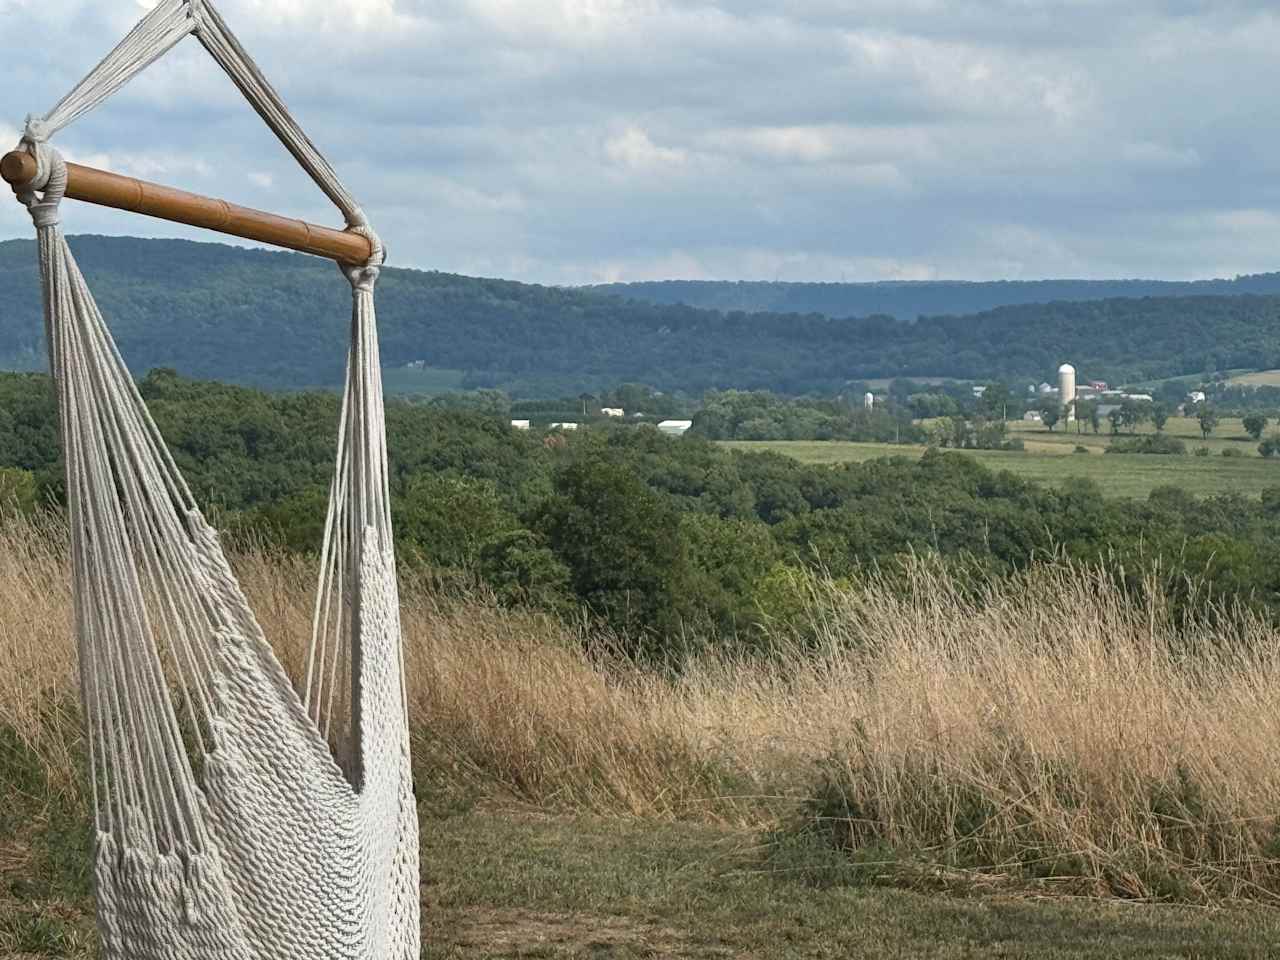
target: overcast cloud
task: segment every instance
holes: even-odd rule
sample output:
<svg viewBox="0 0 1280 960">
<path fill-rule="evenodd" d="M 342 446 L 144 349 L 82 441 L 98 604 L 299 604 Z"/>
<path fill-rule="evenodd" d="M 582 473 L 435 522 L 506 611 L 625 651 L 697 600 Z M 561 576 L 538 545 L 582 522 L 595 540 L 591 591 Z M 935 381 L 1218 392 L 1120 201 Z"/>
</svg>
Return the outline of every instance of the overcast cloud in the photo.
<svg viewBox="0 0 1280 960">
<path fill-rule="evenodd" d="M 366 207 L 397 264 L 550 283 L 667 278 L 826 280 L 1077 277 L 1203 278 L 1280 269 L 1280 18 L 1269 3 L 1223 0 L 865 0 L 220 0 L 225 17 Z M 106 105 L 57 137 L 72 158 L 253 205 L 332 223 L 335 215 L 192 39 Z M 0 0 L 0 60 L 4 75 L 0 144 L 12 144 L 26 112 L 43 113 L 122 35 L 147 5 L 130 0 Z M 76 205 L 63 216 L 68 231 L 199 236 L 161 223 Z M 30 222 L 16 203 L 0 202 L 0 238 L 31 235 Z"/>
</svg>

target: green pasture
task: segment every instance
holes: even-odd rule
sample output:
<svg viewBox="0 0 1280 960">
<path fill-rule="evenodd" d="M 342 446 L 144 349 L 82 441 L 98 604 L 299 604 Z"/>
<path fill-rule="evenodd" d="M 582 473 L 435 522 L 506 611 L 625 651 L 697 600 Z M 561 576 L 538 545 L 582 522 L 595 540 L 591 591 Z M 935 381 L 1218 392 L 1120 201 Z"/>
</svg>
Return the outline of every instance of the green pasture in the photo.
<svg viewBox="0 0 1280 960">
<path fill-rule="evenodd" d="M 458 370 L 426 367 L 419 369 L 400 366 L 384 368 L 382 372 L 384 392 L 388 395 L 431 395 L 461 390 L 465 372 Z"/>
<path fill-rule="evenodd" d="M 1208 441 L 1203 441 L 1195 419 L 1170 418 L 1164 432 L 1185 440 L 1189 453 L 1184 456 L 1104 454 L 1111 439 L 1107 426 L 1096 436 L 1083 425 L 1083 433 L 1060 425 L 1052 432 L 1038 424 L 1019 422 L 1010 424 L 1010 435 L 1024 441 L 1025 451 L 961 451 L 994 470 L 1007 470 L 1022 478 L 1050 484 L 1065 484 L 1081 478 L 1095 481 L 1108 496 L 1145 497 L 1155 486 L 1174 485 L 1200 496 L 1233 493 L 1256 497 L 1267 487 L 1280 485 L 1280 460 L 1265 460 L 1258 454 L 1257 443 L 1245 434 L 1239 419 L 1224 418 Z M 921 456 L 925 446 L 831 441 L 728 441 L 725 445 L 741 450 L 772 450 L 808 463 L 833 464 L 862 461 L 888 456 Z M 1222 456 L 1223 449 L 1238 449 L 1244 456 L 1236 459 Z M 1210 456 L 1195 456 L 1190 452 L 1201 445 L 1210 449 Z M 1087 454 L 1074 452 L 1078 445 L 1090 450 Z M 1142 432 L 1152 432 L 1148 424 Z"/>
</svg>

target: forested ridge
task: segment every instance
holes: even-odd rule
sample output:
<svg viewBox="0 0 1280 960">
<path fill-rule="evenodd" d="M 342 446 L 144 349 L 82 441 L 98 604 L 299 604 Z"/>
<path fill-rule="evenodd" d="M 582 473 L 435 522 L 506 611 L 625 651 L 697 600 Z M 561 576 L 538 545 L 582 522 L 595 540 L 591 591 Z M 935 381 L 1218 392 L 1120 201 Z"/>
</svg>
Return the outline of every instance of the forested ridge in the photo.
<svg viewBox="0 0 1280 960">
<path fill-rule="evenodd" d="M 427 367 L 461 371 L 461 388 L 501 387 L 518 396 L 549 396 L 632 381 L 691 392 L 712 388 L 768 389 L 789 394 L 840 390 L 849 380 L 899 376 L 944 376 L 962 379 L 1045 378 L 1066 358 L 1090 375 L 1120 382 L 1232 368 L 1280 366 L 1280 295 L 1137 298 L 1008 306 L 968 316 L 932 317 L 907 325 L 885 315 L 853 319 L 804 314 L 726 312 L 647 303 L 583 291 L 388 267 L 379 283 L 379 312 L 384 364 L 394 367 L 421 360 Z M 70 241 L 134 373 L 164 366 L 188 375 L 277 389 L 333 386 L 341 382 L 350 304 L 344 280 L 328 262 L 299 255 L 179 241 L 84 236 Z M 34 244 L 28 241 L 0 242 L 0 368 L 42 369 L 44 362 Z"/>
<path fill-rule="evenodd" d="M 1018 281 L 936 281 L 818 282 L 672 280 L 603 284 L 589 288 L 595 291 L 660 304 L 679 304 L 723 311 L 813 313 L 835 316 L 891 315 L 900 320 L 913 321 L 922 316 L 951 315 L 981 312 L 1003 306 L 1058 301 L 1085 301 L 1120 298 L 1261 295 L 1280 295 L 1280 272 L 1223 279 L 1172 281 L 1136 279 L 1104 280 L 1053 279 Z"/>
</svg>

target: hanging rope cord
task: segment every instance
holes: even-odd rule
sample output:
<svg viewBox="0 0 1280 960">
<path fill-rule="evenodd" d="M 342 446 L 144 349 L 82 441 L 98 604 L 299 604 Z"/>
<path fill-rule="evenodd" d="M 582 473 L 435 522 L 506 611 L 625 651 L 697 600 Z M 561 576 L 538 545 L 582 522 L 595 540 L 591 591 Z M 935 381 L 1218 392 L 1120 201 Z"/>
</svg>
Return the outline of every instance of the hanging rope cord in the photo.
<svg viewBox="0 0 1280 960">
<path fill-rule="evenodd" d="M 15 191 L 36 225 L 45 317 L 65 457 L 78 656 L 99 851 L 99 916 L 107 957 L 299 956 L 376 958 L 417 955 L 416 828 L 408 770 L 408 736 L 389 503 L 384 413 L 373 293 L 384 251 L 363 212 L 207 0 L 161 0 L 105 59 L 43 118 L 28 118 L 21 146 L 36 157 L 37 177 Z M 65 162 L 48 141 L 193 33 L 308 174 L 344 215 L 348 229 L 368 237 L 373 254 L 365 265 L 340 265 L 352 288 L 351 341 L 305 678 L 299 696 L 278 665 L 112 339 L 60 227 L 59 206 L 68 183 Z M 166 878 L 172 856 L 186 858 L 189 884 L 198 884 L 193 864 L 209 859 L 206 900 L 226 900 L 225 932 L 203 933 L 228 953 L 190 951 L 191 933 L 175 934 L 190 908 L 128 905 L 143 895 L 121 870 L 132 855 Z M 333 860 L 335 893 L 311 889 L 317 864 L 256 863 L 281 857 L 264 831 L 288 832 L 293 815 L 295 857 Z M 287 916 L 289 909 L 311 916 L 323 935 Z M 368 890 L 339 890 L 354 871 Z M 349 938 L 360 928 L 361 950 L 331 942 Z M 152 933 L 138 934 L 135 914 L 148 917 Z M 371 920 L 371 904 L 381 904 L 391 919 Z M 243 929 L 242 954 L 228 946 Z M 341 837 L 314 837 L 321 825 Z"/>
</svg>

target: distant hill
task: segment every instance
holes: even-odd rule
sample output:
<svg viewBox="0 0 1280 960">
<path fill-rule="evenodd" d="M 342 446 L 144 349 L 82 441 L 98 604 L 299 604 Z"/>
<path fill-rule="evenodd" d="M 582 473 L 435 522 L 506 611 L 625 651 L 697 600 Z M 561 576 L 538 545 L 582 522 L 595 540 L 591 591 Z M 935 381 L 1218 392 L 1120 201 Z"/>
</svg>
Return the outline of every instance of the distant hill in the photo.
<svg viewBox="0 0 1280 960">
<path fill-rule="evenodd" d="M 502 387 L 518 396 L 559 395 L 637 380 L 667 390 L 699 391 L 713 387 L 766 388 L 788 393 L 834 390 L 853 379 L 905 376 L 1047 379 L 1062 360 L 1074 361 L 1083 376 L 1125 381 L 1194 374 L 1207 369 L 1280 368 L 1280 296 L 1197 296 L 1130 298 L 1008 306 L 962 317 L 937 317 L 906 325 L 887 315 L 834 319 L 819 314 L 722 312 L 677 305 L 656 305 L 580 289 L 566 289 L 403 269 L 386 269 L 380 281 L 378 306 L 384 359 L 402 389 Z M 191 376 L 280 389 L 340 384 L 349 314 L 349 289 L 332 264 L 300 255 L 181 241 L 82 236 L 71 243 L 132 370 L 170 367 Z M 0 242 L 0 369 L 43 369 L 45 360 L 33 241 Z M 420 360 L 424 371 L 405 369 Z"/>
<path fill-rule="evenodd" d="M 911 322 L 922 316 L 955 315 L 980 312 L 1004 306 L 1059 301 L 1090 301 L 1117 298 L 1256 295 L 1280 295 L 1280 272 L 1233 278 L 1196 281 L 1119 280 L 951 281 L 895 281 L 852 283 L 819 283 L 748 281 L 693 281 L 681 280 L 604 284 L 583 289 L 668 305 L 679 304 L 722 311 L 819 313 L 836 317 L 882 314 Z"/>
</svg>

